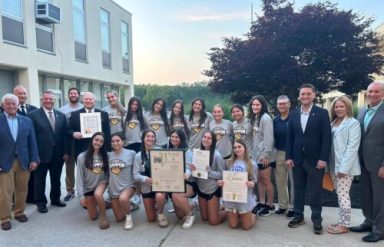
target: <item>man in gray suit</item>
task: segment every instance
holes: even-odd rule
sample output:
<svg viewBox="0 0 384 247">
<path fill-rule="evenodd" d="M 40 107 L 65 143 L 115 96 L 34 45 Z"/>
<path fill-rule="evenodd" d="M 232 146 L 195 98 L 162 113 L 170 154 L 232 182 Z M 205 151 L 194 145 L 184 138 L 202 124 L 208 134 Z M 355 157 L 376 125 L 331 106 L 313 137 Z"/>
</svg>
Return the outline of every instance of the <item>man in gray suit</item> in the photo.
<svg viewBox="0 0 384 247">
<path fill-rule="evenodd" d="M 367 91 L 368 107 L 364 108 L 359 114 L 358 118 L 362 128 L 362 135 L 359 153 L 361 164 L 361 192 L 362 210 L 366 220 L 360 225 L 349 229 L 354 232 L 371 232 L 361 239 L 366 242 L 377 242 L 384 239 L 384 106 L 383 102 L 384 96 L 384 83 L 374 82 L 368 86 Z"/>
</svg>

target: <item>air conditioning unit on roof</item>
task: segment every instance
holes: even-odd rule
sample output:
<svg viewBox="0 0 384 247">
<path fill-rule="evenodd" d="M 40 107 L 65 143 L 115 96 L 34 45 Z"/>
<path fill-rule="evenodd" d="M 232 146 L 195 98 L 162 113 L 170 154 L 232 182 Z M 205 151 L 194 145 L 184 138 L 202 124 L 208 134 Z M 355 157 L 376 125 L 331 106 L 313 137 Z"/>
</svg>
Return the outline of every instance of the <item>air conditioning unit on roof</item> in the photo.
<svg viewBox="0 0 384 247">
<path fill-rule="evenodd" d="M 46 2 L 36 2 L 35 9 L 35 15 L 36 19 L 43 21 L 47 23 L 60 23 L 60 8 L 50 3 Z"/>
</svg>

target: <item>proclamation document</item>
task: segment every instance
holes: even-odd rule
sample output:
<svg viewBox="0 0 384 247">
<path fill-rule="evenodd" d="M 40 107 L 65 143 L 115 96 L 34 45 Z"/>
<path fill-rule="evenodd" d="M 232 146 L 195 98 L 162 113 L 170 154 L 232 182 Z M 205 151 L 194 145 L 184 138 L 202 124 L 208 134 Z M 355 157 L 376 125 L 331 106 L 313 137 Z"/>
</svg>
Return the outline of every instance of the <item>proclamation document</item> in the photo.
<svg viewBox="0 0 384 247">
<path fill-rule="evenodd" d="M 210 152 L 207 150 L 193 149 L 193 159 L 192 164 L 196 166 L 196 170 L 192 170 L 192 176 L 195 177 L 204 179 L 208 179 L 208 172 L 209 164 Z"/>
<path fill-rule="evenodd" d="M 151 177 L 153 181 L 152 186 L 152 191 L 163 192 L 185 192 L 185 183 L 184 179 L 185 163 L 185 154 L 184 150 L 166 149 L 154 149 L 149 152 L 150 159 L 151 173 Z"/>
<path fill-rule="evenodd" d="M 247 172 L 241 172 L 223 171 L 223 179 L 224 183 L 222 196 L 224 201 L 243 203 L 247 203 L 247 195 L 248 189 L 246 185 L 246 183 L 248 180 L 248 176 Z"/>
<path fill-rule="evenodd" d="M 92 113 L 80 113 L 80 121 L 81 133 L 84 139 L 85 138 L 91 138 L 95 132 L 102 132 L 101 117 L 101 113 L 99 112 L 96 112 Z"/>
</svg>

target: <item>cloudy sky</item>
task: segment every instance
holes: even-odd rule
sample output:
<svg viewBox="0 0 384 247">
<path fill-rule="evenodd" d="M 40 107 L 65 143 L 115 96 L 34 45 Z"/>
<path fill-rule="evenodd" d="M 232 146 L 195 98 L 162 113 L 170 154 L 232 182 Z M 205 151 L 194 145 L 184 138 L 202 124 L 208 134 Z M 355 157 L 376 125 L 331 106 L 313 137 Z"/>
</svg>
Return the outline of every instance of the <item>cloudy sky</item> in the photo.
<svg viewBox="0 0 384 247">
<path fill-rule="evenodd" d="M 220 47 L 222 38 L 229 36 L 235 36 L 240 37 L 249 30 L 251 18 L 251 3 L 255 13 L 261 13 L 261 1 L 241 0 L 113 0 L 132 13 L 133 64 L 134 68 L 134 83 L 139 84 L 147 83 L 158 84 L 175 84 L 183 82 L 190 83 L 209 79 L 201 74 L 202 71 L 210 68 L 210 63 L 207 54 L 212 47 Z M 362 15 L 372 17 L 377 20 L 373 23 L 373 28 L 384 22 L 384 0 L 330 0 L 334 3 L 338 2 L 339 8 L 347 10 L 351 9 Z M 298 9 L 308 3 L 318 1 L 306 0 L 295 0 L 295 5 Z"/>
</svg>

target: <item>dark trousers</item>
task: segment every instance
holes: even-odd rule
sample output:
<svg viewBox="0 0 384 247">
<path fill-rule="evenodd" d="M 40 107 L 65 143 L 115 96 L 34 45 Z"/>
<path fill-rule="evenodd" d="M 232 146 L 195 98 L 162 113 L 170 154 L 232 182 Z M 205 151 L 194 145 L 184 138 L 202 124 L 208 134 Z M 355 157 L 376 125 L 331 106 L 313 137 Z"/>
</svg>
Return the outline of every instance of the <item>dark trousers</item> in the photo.
<svg viewBox="0 0 384 247">
<path fill-rule="evenodd" d="M 373 227 L 372 231 L 381 235 L 384 236 L 384 179 L 379 177 L 377 172 L 370 172 L 366 170 L 364 166 L 362 166 L 361 169 L 362 170 L 360 184 L 361 182 L 361 198 L 363 215 L 366 217 L 365 223 Z"/>
<path fill-rule="evenodd" d="M 26 202 L 31 203 L 35 203 L 35 192 L 34 188 L 35 180 L 35 172 L 33 171 L 30 172 L 30 177 L 28 183 L 28 192 L 26 200 Z"/>
<path fill-rule="evenodd" d="M 297 164 L 293 167 L 294 187 L 295 198 L 294 199 L 294 216 L 299 218 L 304 216 L 305 193 L 307 186 L 309 186 L 310 200 L 310 207 L 312 212 L 311 219 L 314 224 L 321 224 L 322 220 L 321 214 L 322 210 L 322 199 L 321 201 L 322 184 L 324 173 L 324 169 L 320 170 L 316 168 L 316 162 L 311 162 L 304 158 L 302 164 Z"/>
<path fill-rule="evenodd" d="M 40 163 L 38 167 L 35 172 L 35 200 L 37 205 L 47 205 L 47 199 L 45 195 L 46 181 L 47 172 L 49 171 L 50 177 L 51 188 L 50 193 L 50 199 L 51 203 L 53 202 L 57 202 L 60 200 L 61 192 L 61 181 L 60 181 L 63 164 L 63 160 L 62 157 L 58 157 L 57 151 L 55 149 L 52 155 L 51 161 L 44 163 Z"/>
</svg>

